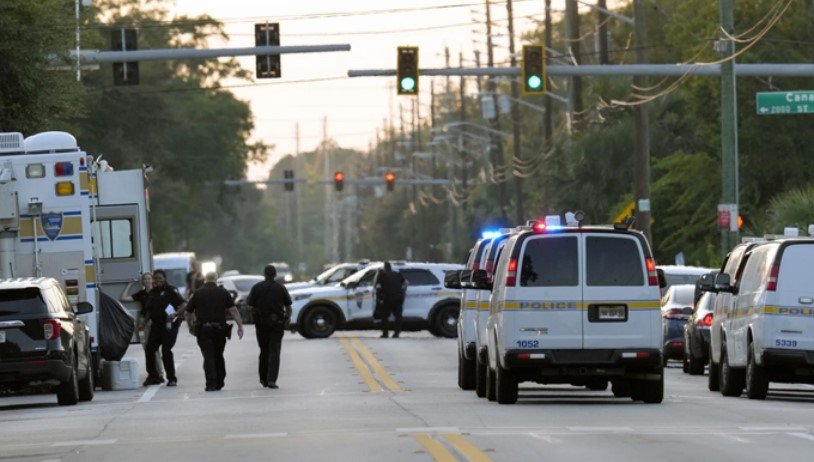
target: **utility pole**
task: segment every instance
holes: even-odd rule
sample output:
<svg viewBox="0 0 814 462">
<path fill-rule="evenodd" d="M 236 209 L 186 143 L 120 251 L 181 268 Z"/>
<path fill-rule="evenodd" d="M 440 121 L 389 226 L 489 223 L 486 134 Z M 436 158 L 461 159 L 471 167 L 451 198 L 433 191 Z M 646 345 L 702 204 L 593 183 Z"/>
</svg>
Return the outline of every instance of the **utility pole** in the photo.
<svg viewBox="0 0 814 462">
<path fill-rule="evenodd" d="M 651 218 L 650 205 L 650 140 L 648 110 L 646 104 L 640 104 L 634 107 L 634 188 L 636 219 L 636 228 L 644 233 L 651 245 L 653 244 L 650 222 Z M 645 0 L 634 0 L 633 4 L 634 14 L 634 32 L 637 64 L 645 64 L 647 60 L 646 46 L 647 42 Z M 633 82 L 636 87 L 641 88 L 647 86 L 647 78 L 643 76 L 634 76 Z"/>
<path fill-rule="evenodd" d="M 462 166 L 462 181 L 463 199 L 462 203 L 463 215 L 462 220 L 466 228 L 468 228 L 466 219 L 468 192 L 468 164 L 469 154 L 467 149 L 466 134 L 466 123 L 460 125 L 459 132 L 458 148 Z M 459 85 L 460 95 L 460 120 L 465 123 L 467 118 L 466 101 L 466 85 L 465 77 L 461 76 Z M 462 69 L 464 66 L 464 60 L 462 51 L 459 55 L 459 64 Z"/>
<path fill-rule="evenodd" d="M 569 55 L 574 61 L 576 65 L 581 64 L 580 36 L 580 26 L 579 19 L 578 4 L 576 0 L 566 0 L 566 32 L 568 43 Z M 582 96 L 582 86 L 581 77 L 575 76 L 570 78 L 569 93 L 569 117 L 570 127 L 572 131 L 578 130 L 583 109 Z"/>
<path fill-rule="evenodd" d="M 608 33 L 607 23 L 609 17 L 605 12 L 607 9 L 607 0 L 598 0 L 597 3 L 598 24 L 597 37 L 597 46 L 599 58 L 599 64 L 605 65 L 609 64 Z"/>
<path fill-rule="evenodd" d="M 304 205 L 303 196 L 302 185 L 295 186 L 295 202 L 296 224 L 296 237 L 298 257 L 300 263 L 304 263 L 304 242 L 302 216 L 302 206 Z M 302 163 L 300 147 L 300 129 L 298 121 L 295 126 L 295 136 L 296 140 L 295 149 L 295 178 L 301 178 L 305 171 L 302 167 Z M 299 267 L 298 270 L 303 271 Z"/>
<path fill-rule="evenodd" d="M 724 36 L 719 43 L 723 45 L 723 56 L 726 61 L 721 64 L 721 115 L 722 119 L 721 128 L 722 152 L 722 204 L 730 204 L 730 222 L 737 224 L 739 209 L 738 150 L 736 80 L 734 67 L 735 42 Z M 720 0 L 720 15 L 721 29 L 734 37 L 734 0 Z M 726 254 L 737 242 L 738 234 L 736 225 L 729 228 L 721 230 L 721 238 L 722 254 Z"/>
<path fill-rule="evenodd" d="M 513 164 L 517 161 L 522 160 L 521 132 L 522 116 L 516 102 L 519 98 L 519 87 L 517 79 L 511 79 L 511 86 L 512 99 L 511 104 L 511 118 L 513 137 L 513 152 L 514 160 L 510 163 L 512 172 L 514 171 Z M 507 0 L 506 4 L 507 8 L 510 58 L 510 63 L 512 67 L 517 67 L 517 59 L 515 47 L 514 25 L 513 18 L 513 4 L 512 0 Z M 525 216 L 523 201 L 522 178 L 513 174 L 516 188 L 516 223 L 520 223 L 524 222 Z"/>
<path fill-rule="evenodd" d="M 506 181 L 504 167 L 504 163 L 503 144 L 502 140 L 490 132 L 489 137 L 489 150 L 491 157 L 493 169 L 498 182 L 498 195 L 501 214 L 501 221 L 508 222 L 506 211 L 507 200 Z M 489 68 L 494 68 L 494 46 L 492 38 L 492 32 L 491 9 L 490 0 L 485 0 L 486 14 L 487 56 L 487 64 Z M 489 77 L 488 82 L 488 90 L 493 100 L 494 114 L 494 118 L 489 121 L 490 127 L 494 130 L 499 130 L 500 126 L 499 105 L 496 82 L 494 77 Z"/>
<path fill-rule="evenodd" d="M 543 119 L 544 127 L 544 148 L 547 153 L 552 147 L 553 125 L 553 104 L 552 97 L 547 94 L 545 98 L 544 105 L 545 110 Z M 553 39 L 552 27 L 551 0 L 545 0 L 544 40 L 547 47 L 551 47 Z M 549 53 L 546 53 L 546 66 L 550 65 Z"/>
</svg>

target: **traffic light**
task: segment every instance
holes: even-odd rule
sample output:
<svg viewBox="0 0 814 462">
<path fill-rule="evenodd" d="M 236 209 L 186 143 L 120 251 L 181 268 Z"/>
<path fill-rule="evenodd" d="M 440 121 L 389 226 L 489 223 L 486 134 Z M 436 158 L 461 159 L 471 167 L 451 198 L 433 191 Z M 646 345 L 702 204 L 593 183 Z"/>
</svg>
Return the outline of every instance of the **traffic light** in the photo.
<svg viewBox="0 0 814 462">
<path fill-rule="evenodd" d="M 284 170 L 284 179 L 289 180 L 293 180 L 290 182 L 286 182 L 284 185 L 284 189 L 287 191 L 293 191 L 294 189 L 294 182 L 293 184 L 294 176 L 294 171 L 292 170 Z"/>
<path fill-rule="evenodd" d="M 418 79 L 419 75 L 418 68 L 418 47 L 412 46 L 406 46 L 397 48 L 397 93 L 400 95 L 418 95 Z"/>
<path fill-rule="evenodd" d="M 255 23 L 255 46 L 280 46 L 280 34 L 279 23 Z M 281 78 L 281 63 L 279 54 L 273 55 L 268 55 L 256 56 L 256 78 Z"/>
<path fill-rule="evenodd" d="M 344 186 L 345 175 L 344 172 L 340 171 L 336 171 L 334 174 L 334 182 L 335 190 L 338 192 L 343 190 Z"/>
<path fill-rule="evenodd" d="M 139 71 L 138 62 L 115 62 L 113 65 L 113 73 L 114 85 L 139 85 Z M 137 33 L 136 29 L 122 29 L 111 31 L 111 51 L 133 51 L 138 50 L 137 41 Z"/>
<path fill-rule="evenodd" d="M 392 171 L 388 171 L 385 175 L 385 180 L 388 192 L 389 191 L 393 191 L 394 189 L 394 185 L 396 177 L 394 173 Z"/>
<path fill-rule="evenodd" d="M 546 92 L 545 50 L 543 45 L 539 44 L 532 45 L 523 45 L 523 62 L 522 66 L 523 90 L 524 94 L 542 94 Z"/>
</svg>

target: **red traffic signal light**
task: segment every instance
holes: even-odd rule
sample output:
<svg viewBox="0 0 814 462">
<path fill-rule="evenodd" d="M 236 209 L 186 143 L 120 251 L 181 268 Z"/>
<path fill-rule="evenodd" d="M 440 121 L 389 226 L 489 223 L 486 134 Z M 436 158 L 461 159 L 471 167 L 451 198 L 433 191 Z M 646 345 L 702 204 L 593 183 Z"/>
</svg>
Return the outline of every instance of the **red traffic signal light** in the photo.
<svg viewBox="0 0 814 462">
<path fill-rule="evenodd" d="M 385 179 L 388 191 L 393 191 L 394 187 L 394 184 L 396 177 L 394 173 L 390 171 L 387 171 L 385 175 Z"/>
<path fill-rule="evenodd" d="M 338 191 L 342 191 L 344 187 L 345 174 L 341 171 L 336 171 L 333 178 L 334 180 L 335 190 Z"/>
</svg>

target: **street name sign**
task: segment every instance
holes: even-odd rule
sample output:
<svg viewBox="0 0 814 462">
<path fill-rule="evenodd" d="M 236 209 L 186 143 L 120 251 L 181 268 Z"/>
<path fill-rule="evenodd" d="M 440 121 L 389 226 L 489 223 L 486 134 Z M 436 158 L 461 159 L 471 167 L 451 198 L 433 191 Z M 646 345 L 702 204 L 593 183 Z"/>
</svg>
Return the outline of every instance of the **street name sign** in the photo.
<svg viewBox="0 0 814 462">
<path fill-rule="evenodd" d="M 802 91 L 774 92 L 760 92 L 756 94 L 756 107 L 758 115 L 774 115 L 797 114 L 803 114 L 814 113 L 814 90 Z"/>
</svg>

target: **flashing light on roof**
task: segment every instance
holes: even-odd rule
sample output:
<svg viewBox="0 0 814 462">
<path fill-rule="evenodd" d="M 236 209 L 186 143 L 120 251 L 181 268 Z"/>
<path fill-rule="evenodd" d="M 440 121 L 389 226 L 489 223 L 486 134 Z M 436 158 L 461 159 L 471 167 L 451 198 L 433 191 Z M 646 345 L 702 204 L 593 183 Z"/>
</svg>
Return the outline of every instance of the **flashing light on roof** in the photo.
<svg viewBox="0 0 814 462">
<path fill-rule="evenodd" d="M 536 232 L 545 232 L 548 226 L 547 223 L 541 222 L 535 222 L 532 227 L 533 231 Z"/>
<path fill-rule="evenodd" d="M 502 234 L 501 231 L 497 230 L 485 230 L 481 233 L 481 237 L 484 239 L 493 239 L 498 237 Z"/>
<path fill-rule="evenodd" d="M 786 227 L 784 230 L 784 236 L 787 237 L 799 237 L 799 228 L 795 227 Z"/>
</svg>

